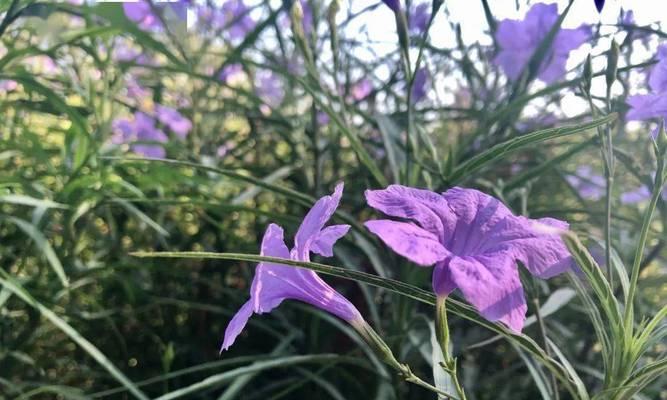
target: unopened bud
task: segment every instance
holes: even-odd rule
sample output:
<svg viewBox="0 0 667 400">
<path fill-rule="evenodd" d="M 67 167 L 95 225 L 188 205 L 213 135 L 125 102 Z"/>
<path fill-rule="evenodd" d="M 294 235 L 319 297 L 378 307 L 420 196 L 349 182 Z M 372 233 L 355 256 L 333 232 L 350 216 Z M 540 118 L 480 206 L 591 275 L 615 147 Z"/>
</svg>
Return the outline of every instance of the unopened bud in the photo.
<svg viewBox="0 0 667 400">
<path fill-rule="evenodd" d="M 592 69 L 592 63 L 591 56 L 590 53 L 587 57 L 583 67 L 582 88 L 586 94 L 590 94 L 591 85 L 593 76 Z"/>
<path fill-rule="evenodd" d="M 610 88 L 616 79 L 620 50 L 619 46 L 615 40 L 612 40 L 611 48 L 608 53 L 607 61 L 606 80 L 607 87 Z"/>
</svg>

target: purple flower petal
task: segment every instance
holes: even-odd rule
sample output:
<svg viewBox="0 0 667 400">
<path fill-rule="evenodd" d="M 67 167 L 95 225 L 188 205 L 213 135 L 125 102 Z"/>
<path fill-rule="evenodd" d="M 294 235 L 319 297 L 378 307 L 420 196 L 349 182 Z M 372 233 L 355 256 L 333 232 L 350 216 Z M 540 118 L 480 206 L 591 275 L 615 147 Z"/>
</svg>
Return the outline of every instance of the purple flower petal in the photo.
<svg viewBox="0 0 667 400">
<path fill-rule="evenodd" d="M 452 280 L 461 291 L 466 300 L 472 304 L 488 321 L 498 321 L 502 322 L 515 332 L 520 333 L 523 327 L 527 308 L 521 283 L 519 277 L 518 270 L 511 255 L 500 253 L 463 257 L 452 257 L 447 266 L 450 271 Z"/>
<path fill-rule="evenodd" d="M 428 86 L 430 78 L 430 75 L 427 68 L 423 67 L 415 72 L 414 82 L 413 83 L 411 97 L 413 102 L 417 102 L 424 98 L 428 92 Z"/>
<path fill-rule="evenodd" d="M 667 92 L 667 44 L 663 44 L 658 48 L 657 57 L 659 61 L 652 69 L 649 78 L 649 86 L 653 92 Z"/>
<path fill-rule="evenodd" d="M 423 33 L 426 29 L 430 18 L 431 5 L 428 3 L 421 3 L 414 7 L 414 8 L 410 14 L 408 23 L 411 33 L 415 34 L 419 34 Z"/>
<path fill-rule="evenodd" d="M 391 220 L 372 220 L 365 223 L 366 228 L 376 235 L 388 246 L 397 253 L 422 266 L 430 266 L 448 257 L 450 253 L 439 241 L 438 236 L 411 223 L 393 221 Z"/>
<path fill-rule="evenodd" d="M 344 185 L 342 182 L 336 185 L 334 192 L 331 196 L 325 196 L 319 199 L 309 211 L 302 222 L 295 236 L 295 249 L 300 260 L 309 260 L 308 254 L 311 250 L 312 243 L 315 241 L 325 225 L 331 217 L 337 208 L 342 195 Z"/>
<path fill-rule="evenodd" d="M 645 201 L 649 200 L 651 196 L 651 192 L 649 190 L 646 186 L 642 186 L 637 189 L 622 193 L 620 198 L 621 203 L 628 204 L 634 204 Z"/>
<path fill-rule="evenodd" d="M 626 99 L 626 102 L 631 108 L 626 115 L 627 120 L 646 120 L 654 118 L 667 118 L 667 91 L 662 93 L 630 96 Z"/>
<path fill-rule="evenodd" d="M 337 240 L 344 236 L 349 231 L 350 225 L 334 225 L 322 229 L 315 237 L 311 244 L 311 251 L 326 257 L 333 257 L 333 247 Z"/>
<path fill-rule="evenodd" d="M 253 312 L 252 304 L 250 300 L 244 304 L 234 316 L 226 328 L 224 335 L 223 343 L 221 348 L 221 352 L 228 349 L 235 341 L 238 336 L 244 328 Z"/>
</svg>

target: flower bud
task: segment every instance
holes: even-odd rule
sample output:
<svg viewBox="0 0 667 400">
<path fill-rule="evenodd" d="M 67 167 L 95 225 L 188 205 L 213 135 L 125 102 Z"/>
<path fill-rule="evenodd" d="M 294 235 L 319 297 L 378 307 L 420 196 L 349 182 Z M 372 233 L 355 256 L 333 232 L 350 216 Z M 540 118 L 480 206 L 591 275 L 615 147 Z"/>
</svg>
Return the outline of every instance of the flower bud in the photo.
<svg viewBox="0 0 667 400">
<path fill-rule="evenodd" d="M 586 94 L 590 94 L 591 85 L 593 76 L 592 71 L 592 63 L 591 56 L 590 53 L 587 57 L 583 67 L 582 88 Z"/>
<path fill-rule="evenodd" d="M 607 61 L 606 80 L 607 87 L 610 88 L 613 83 L 616 79 L 620 50 L 619 46 L 615 40 L 612 40 L 612 44 L 608 53 Z"/>
</svg>

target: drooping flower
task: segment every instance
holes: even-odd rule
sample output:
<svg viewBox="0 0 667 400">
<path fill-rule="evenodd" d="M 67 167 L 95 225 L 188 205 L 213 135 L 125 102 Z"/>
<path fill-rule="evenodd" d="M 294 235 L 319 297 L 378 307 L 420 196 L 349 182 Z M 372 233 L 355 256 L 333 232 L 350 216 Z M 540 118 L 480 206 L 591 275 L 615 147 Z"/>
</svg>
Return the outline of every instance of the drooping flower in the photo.
<svg viewBox="0 0 667 400">
<path fill-rule="evenodd" d="M 156 127 L 154 119 L 141 111 L 134 114 L 134 119 L 130 120 L 123 118 L 115 119 L 112 123 L 112 129 L 114 133 L 111 141 L 115 144 L 130 144 L 132 151 L 145 157 L 158 158 L 164 158 L 166 154 L 164 147 L 160 144 L 168 141 L 167 135 Z"/>
<path fill-rule="evenodd" d="M 571 258 L 558 233 L 568 228 L 568 223 L 551 218 L 531 219 L 515 215 L 497 199 L 476 190 L 456 187 L 440 194 L 425 190 L 396 185 L 392 185 L 382 190 L 368 190 L 365 194 L 369 205 L 386 214 L 407 221 L 381 220 L 367 221 L 365 225 L 394 251 L 421 266 L 435 265 L 432 282 L 433 288 L 438 297 L 446 297 L 457 287 L 466 299 L 488 320 L 502 322 L 516 332 L 520 332 L 523 327 L 527 308 L 516 262 L 520 262 L 534 275 L 545 280 L 568 270 L 571 265 Z"/>
<path fill-rule="evenodd" d="M 262 262 L 257 266 L 250 290 L 250 298 L 239 310 L 229 323 L 225 331 L 222 350 L 228 349 L 234 342 L 245 326 L 250 316 L 254 313 L 260 314 L 270 312 L 287 299 L 302 301 L 331 313 L 352 325 L 363 322 L 362 316 L 353 304 L 325 282 L 313 271 L 274 263 Z M 327 257 L 331 257 L 335 242 L 347 233 L 349 225 L 333 225 L 325 228 L 324 226 L 336 210 L 342 194 L 343 184 L 339 183 L 333 194 L 319 199 L 305 217 L 296 234 L 293 248 L 290 252 L 284 242 L 283 229 L 275 224 L 270 224 L 265 232 L 261 246 L 261 255 L 309 262 L 311 252 Z"/>
<path fill-rule="evenodd" d="M 183 140 L 185 138 L 192 128 L 192 122 L 174 109 L 163 105 L 156 105 L 155 114 L 157 119 Z"/>
<path fill-rule="evenodd" d="M 412 88 L 411 98 L 413 102 L 417 102 L 424 98 L 428 92 L 428 88 L 430 77 L 429 71 L 426 67 L 422 67 L 416 71 Z"/>
<path fill-rule="evenodd" d="M 537 3 L 530 8 L 524 20 L 516 20 L 506 19 L 499 22 L 495 37 L 501 49 L 494 61 L 496 65 L 500 66 L 510 80 L 517 80 L 528 65 L 529 61 L 558 19 L 558 9 L 557 4 L 549 4 Z M 576 29 L 560 29 L 555 38 L 537 73 L 537 78 L 548 84 L 552 83 L 565 75 L 566 63 L 570 52 L 585 43 L 591 36 L 590 26 L 583 25 Z"/>
<path fill-rule="evenodd" d="M 588 165 L 581 165 L 576 170 L 576 174 L 567 176 L 566 179 L 569 184 L 578 191 L 581 196 L 586 199 L 596 201 L 602 198 L 605 194 L 605 187 L 606 181 L 603 176 L 594 173 L 592 168 Z"/>
<path fill-rule="evenodd" d="M 629 96 L 625 102 L 631 107 L 626 116 L 628 120 L 646 120 L 654 118 L 667 118 L 667 44 L 662 44 L 658 49 L 656 56 L 658 63 L 654 65 L 650 73 L 648 81 L 651 92 L 649 94 Z"/>
</svg>

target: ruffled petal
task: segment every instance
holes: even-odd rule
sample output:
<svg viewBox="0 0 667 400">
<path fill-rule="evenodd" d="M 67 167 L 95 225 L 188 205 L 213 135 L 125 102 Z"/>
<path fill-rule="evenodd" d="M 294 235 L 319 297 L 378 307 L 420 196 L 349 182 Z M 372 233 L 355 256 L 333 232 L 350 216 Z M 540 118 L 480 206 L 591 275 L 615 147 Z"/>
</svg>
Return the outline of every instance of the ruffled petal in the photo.
<svg viewBox="0 0 667 400">
<path fill-rule="evenodd" d="M 333 247 L 335 243 L 349 231 L 350 225 L 334 225 L 325 228 L 318 233 L 312 242 L 310 250 L 315 253 L 319 254 L 326 257 L 333 257 Z"/>
<path fill-rule="evenodd" d="M 307 214 L 301 224 L 295 236 L 295 246 L 299 259 L 304 260 L 308 260 L 308 254 L 310 250 L 311 243 L 323 228 L 337 208 L 342 195 L 344 185 L 341 181 L 336 187 L 333 194 L 329 196 L 324 196 L 317 201 Z"/>
<path fill-rule="evenodd" d="M 464 298 L 478 310 L 480 314 L 490 321 L 500 321 L 506 325 L 515 332 L 520 333 L 524 325 L 527 308 L 522 287 L 514 260 L 511 256 L 502 253 L 498 253 L 491 256 L 457 257 L 451 258 L 447 266 L 452 279 L 463 294 Z"/>
<path fill-rule="evenodd" d="M 411 223 L 393 221 L 389 220 L 372 220 L 365 223 L 366 227 L 375 234 L 388 246 L 397 253 L 422 266 L 430 266 L 441 260 L 445 259 L 450 253 L 439 241 L 436 235 Z"/>
<path fill-rule="evenodd" d="M 407 187 L 399 185 L 390 185 L 386 189 L 380 190 L 366 190 L 365 195 L 368 205 L 388 215 L 400 218 L 410 219 L 418 224 L 424 229 L 439 237 L 443 235 L 446 231 L 452 228 L 442 223 L 451 220 L 447 215 L 449 210 L 445 201 L 439 194 L 426 190 Z"/>
</svg>

